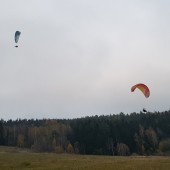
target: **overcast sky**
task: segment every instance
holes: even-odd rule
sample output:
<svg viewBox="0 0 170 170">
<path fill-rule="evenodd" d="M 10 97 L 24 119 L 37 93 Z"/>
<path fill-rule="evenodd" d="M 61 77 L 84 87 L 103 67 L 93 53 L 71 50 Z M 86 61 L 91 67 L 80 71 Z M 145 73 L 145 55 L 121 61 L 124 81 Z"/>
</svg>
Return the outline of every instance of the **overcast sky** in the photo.
<svg viewBox="0 0 170 170">
<path fill-rule="evenodd" d="M 111 114 L 139 112 L 145 107 L 148 111 L 162 111 L 170 109 L 170 47 L 170 0 L 59 0 L 0 0 L 0 118 L 6 119 L 28 118 L 72 118 L 96 115 L 106 115 Z M 145 83 L 150 89 L 151 95 L 147 100 L 138 89 L 132 94 L 130 90 L 135 83 Z M 19 47 L 15 49 L 14 34 L 17 29 L 22 32 L 18 43 Z"/>
</svg>

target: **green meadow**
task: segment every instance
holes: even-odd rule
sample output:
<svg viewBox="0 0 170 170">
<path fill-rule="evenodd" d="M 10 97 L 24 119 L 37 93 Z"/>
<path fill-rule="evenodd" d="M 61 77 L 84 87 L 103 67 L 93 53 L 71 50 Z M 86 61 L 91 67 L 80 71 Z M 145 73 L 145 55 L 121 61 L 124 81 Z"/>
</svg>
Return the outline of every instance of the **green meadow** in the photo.
<svg viewBox="0 0 170 170">
<path fill-rule="evenodd" d="M 28 150 L 24 150 L 16 148 L 1 147 L 0 150 L 0 169 L 5 170 L 61 170 L 169 170 L 170 168 L 170 157 L 161 157 L 156 156 L 148 157 L 136 156 L 122 157 L 104 156 L 100 156 L 78 155 L 65 154 L 45 153 L 34 153 Z"/>
</svg>

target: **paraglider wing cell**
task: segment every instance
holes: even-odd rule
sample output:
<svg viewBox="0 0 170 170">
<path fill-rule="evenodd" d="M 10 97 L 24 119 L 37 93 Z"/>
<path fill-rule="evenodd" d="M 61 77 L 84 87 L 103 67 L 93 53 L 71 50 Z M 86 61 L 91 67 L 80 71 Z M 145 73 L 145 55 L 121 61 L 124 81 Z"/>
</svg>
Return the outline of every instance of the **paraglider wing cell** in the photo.
<svg viewBox="0 0 170 170">
<path fill-rule="evenodd" d="M 148 87 L 144 84 L 138 83 L 140 84 L 137 84 L 133 86 L 132 85 L 131 92 L 134 92 L 136 88 L 137 88 L 142 91 L 142 92 L 147 99 L 150 95 L 150 91 Z"/>
</svg>

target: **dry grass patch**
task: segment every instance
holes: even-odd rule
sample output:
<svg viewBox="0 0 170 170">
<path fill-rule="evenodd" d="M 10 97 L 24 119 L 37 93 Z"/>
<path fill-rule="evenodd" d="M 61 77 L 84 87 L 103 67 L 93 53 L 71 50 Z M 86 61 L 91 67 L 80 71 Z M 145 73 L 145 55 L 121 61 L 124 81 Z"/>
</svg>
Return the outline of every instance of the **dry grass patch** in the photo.
<svg viewBox="0 0 170 170">
<path fill-rule="evenodd" d="M 121 157 L 101 156 L 97 156 L 77 155 L 60 154 L 46 153 L 34 153 L 23 151 L 14 152 L 8 148 L 7 152 L 3 151 L 2 153 L 2 147 L 0 150 L 0 169 L 7 170 L 11 169 L 16 170 L 51 170 L 169 170 L 170 168 L 170 157 Z"/>
</svg>

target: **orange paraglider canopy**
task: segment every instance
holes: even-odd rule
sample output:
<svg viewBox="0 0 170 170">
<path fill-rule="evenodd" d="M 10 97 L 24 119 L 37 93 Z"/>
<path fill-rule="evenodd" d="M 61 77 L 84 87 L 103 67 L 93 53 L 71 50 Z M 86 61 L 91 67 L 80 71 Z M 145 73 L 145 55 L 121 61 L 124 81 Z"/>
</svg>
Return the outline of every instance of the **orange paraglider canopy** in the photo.
<svg viewBox="0 0 170 170">
<path fill-rule="evenodd" d="M 142 92 L 147 99 L 150 95 L 150 91 L 149 88 L 144 84 L 140 83 L 138 84 L 137 84 L 131 87 L 131 92 L 134 92 L 136 88 L 137 88 L 142 91 Z"/>
</svg>

